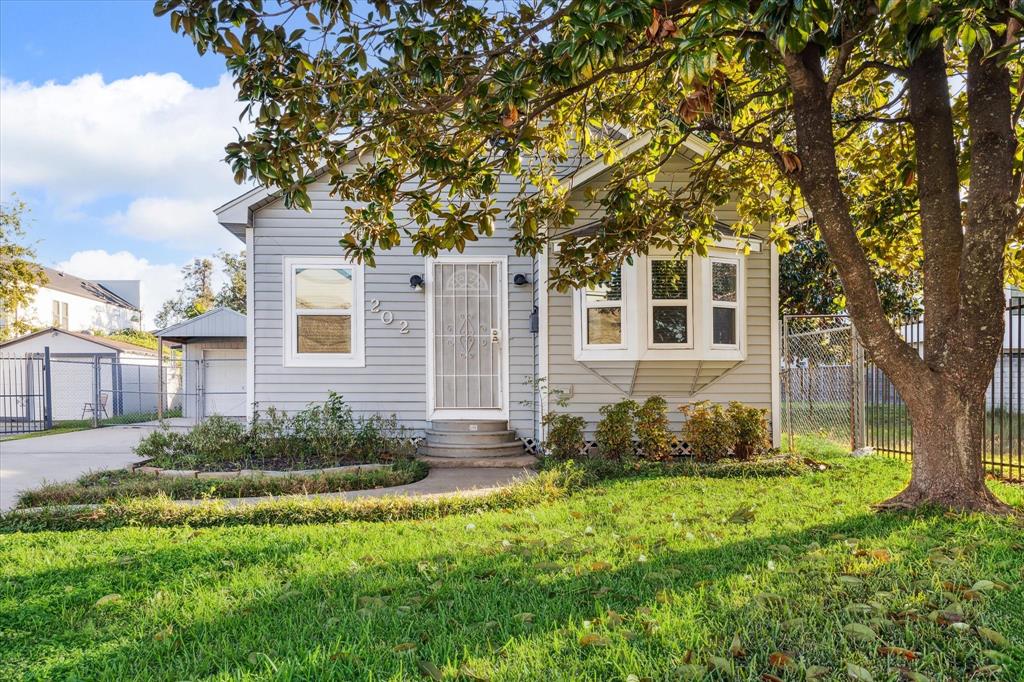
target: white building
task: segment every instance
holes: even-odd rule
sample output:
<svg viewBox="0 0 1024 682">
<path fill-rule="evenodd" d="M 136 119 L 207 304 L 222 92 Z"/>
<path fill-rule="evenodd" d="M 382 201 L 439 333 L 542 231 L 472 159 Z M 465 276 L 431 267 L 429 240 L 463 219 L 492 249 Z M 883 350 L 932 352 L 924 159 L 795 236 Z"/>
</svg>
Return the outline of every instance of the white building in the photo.
<svg viewBox="0 0 1024 682">
<path fill-rule="evenodd" d="M 110 333 L 126 328 L 141 329 L 141 284 L 139 280 L 87 280 L 47 267 L 42 267 L 48 282 L 39 286 L 31 302 L 14 312 L 13 319 L 6 319 L 0 315 L 0 329 L 14 320 L 22 321 L 33 327 L 53 327 L 73 332 L 98 331 Z"/>
</svg>

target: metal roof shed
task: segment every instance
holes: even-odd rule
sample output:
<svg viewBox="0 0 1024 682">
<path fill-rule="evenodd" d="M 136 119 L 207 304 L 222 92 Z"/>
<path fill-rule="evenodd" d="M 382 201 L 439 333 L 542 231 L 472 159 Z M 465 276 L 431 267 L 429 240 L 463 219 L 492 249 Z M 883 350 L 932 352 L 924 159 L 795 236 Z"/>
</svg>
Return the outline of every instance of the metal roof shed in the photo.
<svg viewBox="0 0 1024 682">
<path fill-rule="evenodd" d="M 216 308 L 200 315 L 155 332 L 162 352 L 165 343 L 183 350 L 184 416 L 195 419 L 214 414 L 244 418 L 247 403 L 246 390 L 246 316 L 228 308 Z M 164 405 L 158 405 L 158 411 L 162 414 Z M 164 377 L 162 369 L 159 376 Z"/>
</svg>

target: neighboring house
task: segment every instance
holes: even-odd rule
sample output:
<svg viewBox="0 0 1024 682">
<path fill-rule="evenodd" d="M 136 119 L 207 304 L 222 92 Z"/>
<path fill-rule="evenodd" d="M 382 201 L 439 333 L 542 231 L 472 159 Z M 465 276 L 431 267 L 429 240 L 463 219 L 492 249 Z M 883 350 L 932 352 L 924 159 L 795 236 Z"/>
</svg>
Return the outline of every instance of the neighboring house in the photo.
<svg viewBox="0 0 1024 682">
<path fill-rule="evenodd" d="M 52 417 L 55 422 L 92 417 L 87 407 L 97 402 L 99 418 L 152 413 L 156 412 L 158 391 L 158 362 L 155 350 L 118 340 L 52 327 L 0 344 L 0 352 L 6 371 L 0 375 L 0 392 L 6 399 L 0 402 L 0 419 L 33 418 L 23 412 L 31 408 L 31 402 L 18 397 L 42 394 L 42 387 L 21 385 L 25 382 L 35 381 L 30 373 L 15 372 L 10 364 L 21 358 L 40 358 L 49 348 L 50 358 Z"/>
<path fill-rule="evenodd" d="M 229 417 L 245 417 L 247 412 L 246 365 L 246 316 L 229 308 L 216 308 L 155 333 L 161 343 L 182 349 L 183 381 L 183 416 L 190 419 L 199 419 L 216 414 Z"/>
<path fill-rule="evenodd" d="M 51 327 L 78 332 L 95 330 L 110 333 L 126 328 L 141 329 L 141 284 L 139 280 L 87 280 L 47 267 L 42 267 L 47 281 L 38 287 L 30 303 L 16 311 L 10 320 L 0 316 L 0 329 L 14 320 L 22 321 L 32 327 Z"/>
<path fill-rule="evenodd" d="M 583 415 L 592 437 L 601 406 L 629 397 L 640 400 L 657 393 L 669 400 L 674 428 L 682 424 L 676 405 L 697 400 L 740 401 L 770 410 L 774 436 L 778 442 L 778 265 L 775 247 L 753 236 L 746 256 L 727 229 L 708 257 L 655 253 L 637 258 L 605 286 L 563 294 L 548 290 L 547 275 L 553 253 L 536 258 L 515 255 L 509 223 L 499 219 L 493 236 L 467 244 L 466 251 L 427 259 L 413 254 L 410 243 L 378 254 L 376 268 L 346 261 L 339 243 L 345 211 L 321 179 L 309 188 L 312 212 L 286 208 L 278 194 L 259 187 L 216 209 L 219 222 L 246 244 L 248 297 L 247 404 L 296 411 L 336 390 L 359 415 L 394 413 L 407 428 L 426 433 L 431 446 L 446 442 L 444 432 L 510 429 L 530 447 L 542 439 L 540 419 L 548 409 Z M 609 169 L 600 161 L 582 165 L 562 180 L 582 209 L 584 189 Z M 690 155 L 704 148 L 692 137 L 687 151 L 665 165 L 656 182 L 675 186 L 686 180 Z M 589 229 L 595 216 L 582 214 L 572 231 Z M 726 225 L 736 217 L 732 206 L 723 206 L 718 217 Z M 519 187 L 515 177 L 501 176 L 509 196 Z M 568 407 L 555 407 L 554 391 L 568 399 Z"/>
</svg>

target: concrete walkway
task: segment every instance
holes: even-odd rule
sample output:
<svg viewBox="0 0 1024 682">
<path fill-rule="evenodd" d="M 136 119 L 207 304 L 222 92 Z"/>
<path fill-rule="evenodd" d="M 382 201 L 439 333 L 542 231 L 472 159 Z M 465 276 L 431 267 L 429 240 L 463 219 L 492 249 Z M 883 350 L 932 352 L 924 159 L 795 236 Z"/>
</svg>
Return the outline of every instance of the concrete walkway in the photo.
<svg viewBox="0 0 1024 682">
<path fill-rule="evenodd" d="M 414 483 L 393 487 L 343 492 L 306 495 L 291 495 L 272 498 L 264 497 L 224 498 L 219 500 L 232 506 L 256 504 L 270 500 L 315 499 L 331 499 L 350 500 L 391 496 L 401 496 L 430 498 L 456 494 L 470 496 L 477 496 L 489 493 L 520 480 L 525 480 L 536 475 L 534 471 L 527 469 L 503 468 L 447 468 L 445 469 L 431 469 L 426 477 Z M 207 500 L 178 500 L 179 504 L 201 504 Z"/>
<path fill-rule="evenodd" d="M 141 460 L 131 451 L 141 438 L 157 429 L 156 424 L 116 426 L 0 442 L 0 513 L 14 507 L 20 491 L 38 487 L 45 482 L 71 482 L 88 471 L 122 468 Z"/>
</svg>

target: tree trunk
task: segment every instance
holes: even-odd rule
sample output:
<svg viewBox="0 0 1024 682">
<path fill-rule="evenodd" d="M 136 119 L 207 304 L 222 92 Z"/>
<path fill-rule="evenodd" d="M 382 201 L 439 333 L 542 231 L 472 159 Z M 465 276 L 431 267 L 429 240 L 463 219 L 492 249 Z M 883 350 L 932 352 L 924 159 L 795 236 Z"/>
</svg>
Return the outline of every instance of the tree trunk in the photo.
<svg viewBox="0 0 1024 682">
<path fill-rule="evenodd" d="M 984 396 L 966 396 L 945 380 L 941 389 L 922 395 L 912 395 L 906 402 L 913 429 L 913 450 L 911 479 L 906 489 L 891 499 L 876 506 L 880 509 L 900 509 L 931 505 L 962 511 L 981 511 L 991 513 L 1011 513 L 1012 508 L 999 500 L 989 491 L 985 481 L 986 473 L 982 463 L 985 409 Z"/>
</svg>

